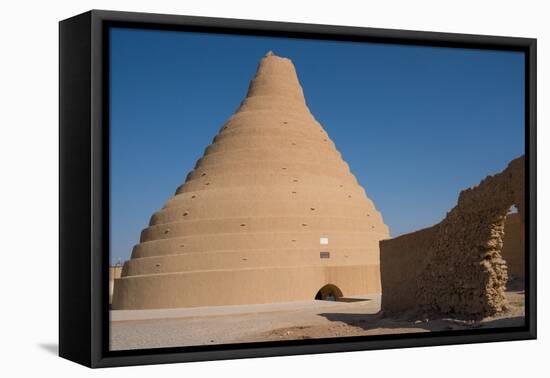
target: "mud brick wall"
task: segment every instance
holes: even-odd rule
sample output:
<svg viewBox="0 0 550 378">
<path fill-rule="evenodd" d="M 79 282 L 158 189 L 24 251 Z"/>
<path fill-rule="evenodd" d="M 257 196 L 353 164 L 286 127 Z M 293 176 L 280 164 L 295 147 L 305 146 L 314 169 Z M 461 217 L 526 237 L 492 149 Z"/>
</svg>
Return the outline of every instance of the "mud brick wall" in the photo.
<svg viewBox="0 0 550 378">
<path fill-rule="evenodd" d="M 525 227 L 523 222 L 519 213 L 508 214 L 506 218 L 504 233 L 504 244 L 501 253 L 503 258 L 507 264 L 509 276 L 513 276 L 521 278 L 525 277 Z"/>
<path fill-rule="evenodd" d="M 392 239 L 380 241 L 381 257 L 380 255 L 381 266 L 382 298 L 382 307 L 389 315 L 404 312 L 411 309 L 415 309 L 418 304 L 416 293 L 418 289 L 417 283 L 419 271 L 425 266 L 426 254 L 433 242 L 434 236 L 436 231 L 436 227 L 430 227 Z"/>
</svg>

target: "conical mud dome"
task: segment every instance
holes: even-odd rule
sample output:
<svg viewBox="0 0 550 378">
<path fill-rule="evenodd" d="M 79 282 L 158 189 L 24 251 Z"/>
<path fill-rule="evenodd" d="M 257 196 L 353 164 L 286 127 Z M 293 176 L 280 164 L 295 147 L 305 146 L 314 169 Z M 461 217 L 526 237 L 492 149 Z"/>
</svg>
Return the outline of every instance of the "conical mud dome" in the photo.
<svg viewBox="0 0 550 378">
<path fill-rule="evenodd" d="M 270 52 L 261 61 L 246 97 L 237 111 L 222 128 L 186 180 L 160 211 L 152 215 L 149 226 L 142 231 L 140 243 L 135 246 L 130 260 L 125 263 L 121 279 L 116 280 L 112 309 L 134 309 L 249 304 L 314 299 L 318 293 L 351 296 L 380 291 L 379 255 L 379 240 L 388 238 L 388 228 L 326 133 L 309 111 L 292 62 L 288 59 L 275 56 Z"/>
</svg>

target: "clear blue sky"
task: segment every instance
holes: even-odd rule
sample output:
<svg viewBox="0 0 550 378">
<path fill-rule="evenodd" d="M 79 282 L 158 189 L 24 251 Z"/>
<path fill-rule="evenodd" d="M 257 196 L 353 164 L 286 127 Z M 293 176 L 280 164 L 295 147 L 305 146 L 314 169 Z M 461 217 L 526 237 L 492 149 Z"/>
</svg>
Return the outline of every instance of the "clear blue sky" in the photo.
<svg viewBox="0 0 550 378">
<path fill-rule="evenodd" d="M 344 42 L 122 29 L 114 29 L 111 33 L 111 259 L 127 259 L 152 213 L 160 208 L 182 182 L 224 122 L 231 116 L 243 98 L 259 61 L 269 50 L 294 62 L 311 111 L 326 130 L 390 228 L 391 235 L 395 236 L 429 226 L 440 221 L 455 204 L 460 190 L 476 184 L 485 176 L 502 170 L 510 160 L 524 153 L 524 53 Z"/>
</svg>

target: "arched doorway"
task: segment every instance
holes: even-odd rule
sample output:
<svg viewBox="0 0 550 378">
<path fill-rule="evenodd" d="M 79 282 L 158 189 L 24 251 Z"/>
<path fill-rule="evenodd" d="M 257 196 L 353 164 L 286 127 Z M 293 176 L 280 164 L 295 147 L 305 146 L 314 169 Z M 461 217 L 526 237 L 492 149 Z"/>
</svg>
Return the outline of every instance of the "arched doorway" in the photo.
<svg viewBox="0 0 550 378">
<path fill-rule="evenodd" d="M 321 300 L 336 301 L 343 296 L 342 291 L 336 286 L 332 284 L 328 284 L 324 286 L 316 293 L 315 300 Z"/>
</svg>

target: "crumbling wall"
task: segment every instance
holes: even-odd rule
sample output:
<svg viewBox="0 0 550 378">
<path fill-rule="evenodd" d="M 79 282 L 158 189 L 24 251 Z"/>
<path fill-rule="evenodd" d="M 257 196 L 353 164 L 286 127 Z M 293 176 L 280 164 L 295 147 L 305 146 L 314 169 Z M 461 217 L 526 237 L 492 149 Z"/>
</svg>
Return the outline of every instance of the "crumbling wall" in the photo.
<svg viewBox="0 0 550 378">
<path fill-rule="evenodd" d="M 524 159 L 521 157 L 511 162 L 503 172 L 486 178 L 476 187 L 467 189 L 460 193 L 457 205 L 448 213 L 445 219 L 434 227 L 431 234 L 419 232 L 403 236 L 402 241 L 395 239 L 381 243 L 381 272 L 396 272 L 400 274 L 407 269 L 409 270 L 401 284 L 396 285 L 398 277 L 382 273 L 383 307 L 384 312 L 394 313 L 403 311 L 403 307 L 385 296 L 393 295 L 403 298 L 412 294 L 411 282 L 415 282 L 415 298 L 406 300 L 419 315 L 431 317 L 448 316 L 469 318 L 473 319 L 495 314 L 506 308 L 506 300 L 504 294 L 507 277 L 507 266 L 501 255 L 503 244 L 504 222 L 509 209 L 515 203 L 522 221 L 524 216 Z M 417 240 L 425 237 L 429 240 Z M 383 266 L 390 263 L 394 266 Z M 401 256 L 392 259 L 391 256 Z"/>
</svg>

